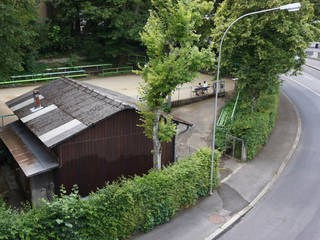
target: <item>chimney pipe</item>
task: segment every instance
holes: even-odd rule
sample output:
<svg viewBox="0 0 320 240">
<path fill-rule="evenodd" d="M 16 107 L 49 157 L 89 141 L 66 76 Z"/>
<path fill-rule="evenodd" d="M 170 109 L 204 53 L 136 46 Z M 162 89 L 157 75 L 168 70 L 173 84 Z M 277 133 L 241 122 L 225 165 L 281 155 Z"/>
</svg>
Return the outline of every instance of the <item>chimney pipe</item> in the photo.
<svg viewBox="0 0 320 240">
<path fill-rule="evenodd" d="M 38 90 L 34 90 L 33 92 L 33 96 L 34 100 L 35 108 L 40 108 L 41 106 L 40 99 L 39 95 L 40 97 L 39 91 Z"/>
</svg>

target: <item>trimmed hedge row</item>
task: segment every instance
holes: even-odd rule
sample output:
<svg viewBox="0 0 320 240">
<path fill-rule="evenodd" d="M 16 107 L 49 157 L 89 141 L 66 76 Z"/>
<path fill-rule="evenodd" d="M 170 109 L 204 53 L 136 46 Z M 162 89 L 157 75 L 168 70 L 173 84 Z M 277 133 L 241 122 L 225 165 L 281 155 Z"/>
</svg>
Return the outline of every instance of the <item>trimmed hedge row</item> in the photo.
<svg viewBox="0 0 320 240">
<path fill-rule="evenodd" d="M 270 134 L 274 126 L 277 114 L 278 108 L 279 95 L 280 91 L 278 85 L 271 92 L 265 91 L 260 93 L 259 97 L 255 101 L 253 100 L 250 92 L 246 92 L 244 91 L 240 93 L 240 98 L 238 103 L 233 121 L 228 121 L 224 128 L 218 128 L 216 133 L 217 139 L 217 146 L 220 150 L 225 151 L 225 139 L 226 133 L 228 133 L 239 138 L 244 139 L 245 143 L 248 160 L 253 158 L 267 141 Z M 235 96 L 227 102 L 224 108 L 231 114 L 235 100 Z"/>
<path fill-rule="evenodd" d="M 88 201 L 81 200 L 75 188 L 72 194 L 66 195 L 62 188 L 62 197 L 55 198 L 53 202 L 44 201 L 40 208 L 27 208 L 22 213 L 7 208 L 4 204 L 0 202 L 0 239 L 30 239 L 34 240 L 55 239 L 92 239 L 96 240 L 100 239 L 115 240 L 127 238 L 139 231 L 149 232 L 156 225 L 168 222 L 178 210 L 188 207 L 196 203 L 197 199 L 205 196 L 209 192 L 211 150 L 203 149 L 190 156 L 159 171 L 152 170 L 147 174 L 141 177 L 137 176 L 131 179 L 123 179 L 117 182 L 110 184 L 89 196 Z M 217 175 L 218 167 L 217 163 L 214 167 L 214 186 L 217 182 Z M 221 154 L 217 152 L 217 160 Z"/>
</svg>

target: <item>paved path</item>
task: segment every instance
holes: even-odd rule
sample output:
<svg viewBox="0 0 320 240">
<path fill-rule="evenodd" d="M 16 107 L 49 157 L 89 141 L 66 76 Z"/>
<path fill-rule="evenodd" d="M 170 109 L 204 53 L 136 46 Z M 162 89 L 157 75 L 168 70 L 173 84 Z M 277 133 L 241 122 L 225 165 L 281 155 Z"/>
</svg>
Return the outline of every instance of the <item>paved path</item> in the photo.
<svg viewBox="0 0 320 240">
<path fill-rule="evenodd" d="M 190 122 L 194 124 L 192 128 L 187 130 L 186 132 L 177 136 L 177 154 L 178 158 L 186 156 L 200 148 L 207 147 L 211 147 L 211 137 L 213 118 L 214 102 L 214 98 L 211 98 L 195 103 L 173 108 L 171 113 L 176 116 L 180 118 Z M 219 98 L 218 103 L 218 110 L 223 106 L 225 102 L 225 98 Z M 185 130 L 185 126 L 179 126 L 180 132 Z"/>
<path fill-rule="evenodd" d="M 318 187 L 320 184 L 320 176 L 319 172 L 320 166 L 320 157 L 319 140 L 320 130 L 319 126 L 320 112 L 320 72 L 304 67 L 305 70 L 301 76 L 282 77 L 285 81 L 283 89 L 295 103 L 300 113 L 301 117 L 303 130 L 300 144 L 295 154 L 283 175 L 275 185 L 269 194 L 266 195 L 264 199 L 237 224 L 229 231 L 219 239 L 224 240 L 280 240 L 318 240 L 320 236 L 320 192 Z"/>
</svg>

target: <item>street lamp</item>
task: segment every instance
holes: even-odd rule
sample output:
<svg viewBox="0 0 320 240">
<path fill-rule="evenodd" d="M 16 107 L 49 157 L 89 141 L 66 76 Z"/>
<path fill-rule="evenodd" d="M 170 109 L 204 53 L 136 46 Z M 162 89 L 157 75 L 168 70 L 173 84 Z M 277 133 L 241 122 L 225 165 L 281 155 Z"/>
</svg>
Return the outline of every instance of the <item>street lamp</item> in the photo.
<svg viewBox="0 0 320 240">
<path fill-rule="evenodd" d="M 226 35 L 229 30 L 236 22 L 245 17 L 252 15 L 279 10 L 288 10 L 289 12 L 296 11 L 300 10 L 302 4 L 298 3 L 290 3 L 292 4 L 288 4 L 280 6 L 280 7 L 257 11 L 245 14 L 241 16 L 231 23 L 224 33 L 220 43 L 219 54 L 218 61 L 217 78 L 215 90 L 215 101 L 214 120 L 213 125 L 212 140 L 212 144 L 211 163 L 210 184 L 210 195 L 212 195 L 212 191 L 213 171 L 214 160 L 215 140 L 216 125 L 217 105 L 218 101 L 219 83 L 220 68 L 221 56 L 221 51 L 223 42 Z"/>
</svg>

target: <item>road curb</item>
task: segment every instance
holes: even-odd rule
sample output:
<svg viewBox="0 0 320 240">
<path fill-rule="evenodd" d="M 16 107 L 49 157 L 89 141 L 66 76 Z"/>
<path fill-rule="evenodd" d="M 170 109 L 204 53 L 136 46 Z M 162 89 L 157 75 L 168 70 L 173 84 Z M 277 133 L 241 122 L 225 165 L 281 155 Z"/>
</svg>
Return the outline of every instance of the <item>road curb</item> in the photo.
<svg viewBox="0 0 320 240">
<path fill-rule="evenodd" d="M 304 65 L 314 69 L 318 71 L 320 71 L 320 68 L 307 64 Z"/>
<path fill-rule="evenodd" d="M 290 150 L 285 158 L 282 162 L 277 172 L 270 181 L 257 196 L 254 200 L 250 202 L 247 206 L 231 217 L 231 219 L 221 226 L 214 232 L 204 239 L 205 240 L 213 240 L 215 239 L 225 232 L 231 227 L 238 221 L 254 207 L 259 201 L 271 188 L 277 181 L 288 164 L 292 158 L 299 144 L 302 130 L 302 126 L 301 119 L 299 112 L 297 108 L 291 99 L 282 91 L 280 92 L 285 96 L 292 106 L 295 112 L 298 122 L 296 137 L 292 145 Z"/>
</svg>

